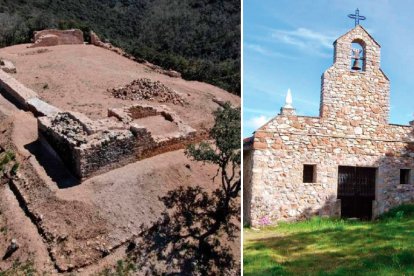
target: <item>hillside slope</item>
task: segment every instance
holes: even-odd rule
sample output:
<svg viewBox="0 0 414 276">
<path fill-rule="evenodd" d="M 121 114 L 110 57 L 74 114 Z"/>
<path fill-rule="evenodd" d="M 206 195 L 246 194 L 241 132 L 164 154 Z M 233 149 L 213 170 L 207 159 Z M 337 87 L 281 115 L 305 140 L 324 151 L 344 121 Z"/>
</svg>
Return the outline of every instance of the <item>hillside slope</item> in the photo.
<svg viewBox="0 0 414 276">
<path fill-rule="evenodd" d="M 156 156 L 136 161 L 129 164 L 89 178 L 81 182 L 73 176 L 58 156 L 39 134 L 37 121 L 32 113 L 21 110 L 2 97 L 8 94 L 0 91 L 0 147 L 14 152 L 19 163 L 19 181 L 13 191 L 0 188 L 0 211 L 4 212 L 0 219 L 0 227 L 8 226 L 8 235 L 0 235 L 0 251 L 4 251 L 10 243 L 11 238 L 16 238 L 21 246 L 18 252 L 1 265 L 0 269 L 11 269 L 16 261 L 32 261 L 35 269 L 55 275 L 54 267 L 61 271 L 73 270 L 78 275 L 88 275 L 103 270 L 106 265 L 114 266 L 117 260 L 124 258 L 128 243 L 140 230 L 141 224 L 149 225 L 158 218 L 163 210 L 159 197 L 180 186 L 199 186 L 211 191 L 220 186 L 219 178 L 215 178 L 216 166 L 188 159 L 183 149 L 160 153 Z M 38 93 L 41 99 L 63 110 L 80 112 L 95 120 L 107 118 L 107 108 L 128 106 L 138 103 L 143 104 L 164 105 L 180 115 L 181 119 L 200 133 L 212 126 L 214 119 L 211 113 L 221 105 L 217 99 L 229 101 L 235 106 L 240 106 L 240 98 L 212 85 L 196 81 L 189 81 L 160 74 L 144 64 L 137 63 L 113 52 L 93 45 L 63 45 L 32 49 L 27 43 L 0 49 L 0 55 L 16 64 L 17 73 L 12 75 L 18 81 Z M 184 105 L 154 100 L 120 99 L 115 97 L 106 89 L 126 85 L 134 80 L 143 78 L 157 81 L 172 89 L 186 101 Z M 17 212 L 23 213 L 19 206 L 31 206 L 26 213 L 39 218 L 20 222 L 11 216 Z M 221 242 L 229 244 L 236 260 L 240 259 L 239 236 L 233 241 L 224 236 Z M 156 130 L 157 125 L 148 124 Z M 17 199 L 13 194 L 19 195 Z"/>
<path fill-rule="evenodd" d="M 20 43 L 29 42 L 34 31 L 46 28 L 80 28 L 85 32 L 92 29 L 99 35 L 114 44 L 121 47 L 138 58 L 143 58 L 166 68 L 170 68 L 181 72 L 186 79 L 205 81 L 223 88 L 236 94 L 240 94 L 240 1 L 234 0 L 142 0 L 138 1 L 126 0 L 102 0 L 98 1 L 88 0 L 79 1 L 73 0 L 0 0 L 0 47 Z"/>
</svg>

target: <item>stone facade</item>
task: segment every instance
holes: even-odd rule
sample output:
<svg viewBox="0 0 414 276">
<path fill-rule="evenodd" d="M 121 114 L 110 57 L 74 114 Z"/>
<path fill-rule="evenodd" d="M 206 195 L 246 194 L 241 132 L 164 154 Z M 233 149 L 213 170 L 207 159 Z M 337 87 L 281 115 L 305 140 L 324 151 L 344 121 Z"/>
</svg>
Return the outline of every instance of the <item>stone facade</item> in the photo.
<svg viewBox="0 0 414 276">
<path fill-rule="evenodd" d="M 371 167 L 376 169 L 375 186 L 375 198 L 372 203 L 372 218 L 404 202 L 414 202 L 414 124 L 405 126 L 388 124 L 389 106 L 389 81 L 380 68 L 380 45 L 359 25 L 336 40 L 334 44 L 334 64 L 322 76 L 320 117 L 312 117 L 296 116 L 292 110 L 282 112 L 255 132 L 253 137 L 245 141 L 244 156 L 244 170 L 245 220 L 252 225 L 259 225 L 264 221 L 274 222 L 281 220 L 292 221 L 316 215 L 341 216 L 341 201 L 338 197 L 338 166 Z M 351 43 L 359 43 L 363 49 L 364 64 L 361 71 L 351 70 Z M 303 183 L 304 164 L 315 165 L 315 177 L 311 183 Z M 409 184 L 400 184 L 400 169 L 410 169 Z"/>
</svg>

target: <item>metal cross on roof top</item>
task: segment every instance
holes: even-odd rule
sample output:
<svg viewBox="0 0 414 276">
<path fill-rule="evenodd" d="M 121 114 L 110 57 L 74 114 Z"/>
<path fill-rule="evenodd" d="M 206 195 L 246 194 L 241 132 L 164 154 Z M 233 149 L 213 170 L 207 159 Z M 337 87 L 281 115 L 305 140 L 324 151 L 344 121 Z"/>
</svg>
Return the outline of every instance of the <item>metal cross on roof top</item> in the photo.
<svg viewBox="0 0 414 276">
<path fill-rule="evenodd" d="M 364 16 L 360 16 L 359 13 L 359 9 L 357 8 L 355 12 L 355 14 L 349 14 L 348 17 L 352 19 L 355 19 L 355 26 L 359 25 L 359 20 L 364 20 L 367 18 Z"/>
</svg>

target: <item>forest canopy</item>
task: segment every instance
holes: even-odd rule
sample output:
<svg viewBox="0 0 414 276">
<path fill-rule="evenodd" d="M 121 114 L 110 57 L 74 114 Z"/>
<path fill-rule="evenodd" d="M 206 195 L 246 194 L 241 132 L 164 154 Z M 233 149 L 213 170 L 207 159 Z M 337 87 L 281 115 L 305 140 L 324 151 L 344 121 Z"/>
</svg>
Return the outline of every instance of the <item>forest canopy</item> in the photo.
<svg viewBox="0 0 414 276">
<path fill-rule="evenodd" d="M 86 40 L 88 40 L 89 31 L 93 30 L 102 38 L 123 49 L 138 59 L 144 59 L 168 69 L 180 71 L 185 79 L 204 81 L 223 88 L 233 93 L 240 95 L 240 36 L 241 29 L 240 18 L 240 1 L 232 0 L 80 0 L 0 0 L 0 47 L 30 42 L 34 31 L 49 28 L 58 28 L 63 29 L 78 28 L 84 31 Z"/>
</svg>

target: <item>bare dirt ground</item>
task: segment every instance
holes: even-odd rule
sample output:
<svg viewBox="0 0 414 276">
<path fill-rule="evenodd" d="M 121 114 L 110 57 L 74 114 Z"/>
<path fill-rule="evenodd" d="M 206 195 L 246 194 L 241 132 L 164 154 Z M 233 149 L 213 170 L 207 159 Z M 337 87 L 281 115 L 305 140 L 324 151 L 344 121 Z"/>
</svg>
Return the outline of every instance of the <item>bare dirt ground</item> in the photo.
<svg viewBox="0 0 414 276">
<path fill-rule="evenodd" d="M 14 194 L 7 185 L 0 187 L 0 256 L 4 252 L 12 238 L 16 238 L 22 247 L 7 261 L 0 261 L 0 271 L 9 268 L 17 259 L 23 261 L 31 259 L 36 270 L 52 275 L 59 273 L 53 266 L 64 269 L 79 265 L 84 267 L 75 270 L 77 275 L 89 275 L 100 271 L 125 256 L 125 241 L 138 232 L 141 224 L 149 224 L 157 218 L 163 207 L 157 198 L 179 186 L 199 185 L 211 190 L 220 184 L 212 181 L 216 167 L 191 161 L 184 155 L 183 149 L 148 158 L 88 179 L 82 183 L 72 176 L 48 144 L 38 138 L 36 120 L 31 113 L 20 110 L 0 96 L 0 145 L 16 151 L 20 163 L 19 176 L 27 182 L 17 184 L 30 202 L 29 211 L 41 220 L 35 224 L 24 212 Z M 239 106 L 239 98 L 211 85 L 174 78 L 152 72 L 146 67 L 103 49 L 88 45 L 63 46 L 49 47 L 47 51 L 35 52 L 23 45 L 0 49 L 0 56 L 13 61 L 17 68 L 17 79 L 40 94 L 45 100 L 60 108 L 81 112 L 93 118 L 106 118 L 107 108 L 126 106 L 133 102 L 113 98 L 107 91 L 108 88 L 124 85 L 137 78 L 145 77 L 160 81 L 183 95 L 189 104 L 184 106 L 166 104 L 176 111 L 185 121 L 198 130 L 211 126 L 213 122 L 212 111 L 219 107 L 212 100 L 215 96 Z M 240 253 L 239 239 L 232 247 L 237 257 Z M 148 122 L 163 127 L 165 122 L 152 122 Z M 7 232 L 1 231 L 6 226 Z"/>
<path fill-rule="evenodd" d="M 46 271 L 49 273 L 55 273 L 56 271 L 48 253 L 47 246 L 44 242 L 36 227 L 26 215 L 22 206 L 19 206 L 19 202 L 9 186 L 4 183 L 0 185 L 0 271 L 4 271 L 12 268 L 15 263 L 30 263 L 40 271 Z M 9 103 L 0 95 L 0 143 L 2 147 L 9 150 L 13 149 L 11 135 L 11 131 L 13 124 L 13 114 L 20 113 L 14 106 Z M 19 248 L 9 259 L 2 260 L 9 245 L 12 239 L 17 240 Z"/>
<path fill-rule="evenodd" d="M 34 266 L 40 271 L 44 271 L 55 272 L 54 266 L 48 254 L 47 247 L 38 232 L 36 227 L 25 214 L 12 191 L 6 186 L 2 186 L 0 189 L 0 250 L 1 258 L 3 258 L 4 254 L 12 239 L 16 239 L 20 248 L 7 260 L 0 261 L 0 271 L 9 269 L 16 261 L 21 262 L 32 261 Z"/>
<path fill-rule="evenodd" d="M 148 126 L 147 129 L 154 135 L 164 135 L 169 133 L 178 132 L 179 130 L 176 124 L 167 120 L 163 117 L 163 116 L 160 115 L 156 116 L 151 116 L 133 120 L 133 124 Z"/>
<path fill-rule="evenodd" d="M 16 65 L 17 71 L 16 78 L 21 82 L 38 93 L 46 101 L 62 109 L 81 112 L 93 119 L 106 118 L 108 108 L 120 107 L 131 104 L 137 101 L 116 99 L 107 89 L 126 85 L 137 78 L 148 78 L 154 81 L 158 81 L 180 94 L 189 105 L 175 105 L 171 103 L 163 103 L 172 109 L 193 128 L 198 129 L 211 126 L 213 119 L 211 113 L 219 106 L 211 100 L 216 97 L 229 101 L 236 105 L 240 105 L 240 98 L 212 85 L 195 81 L 188 81 L 178 78 L 174 78 L 154 72 L 148 67 L 125 58 L 110 51 L 91 45 L 64 45 L 42 48 L 50 51 L 37 53 L 40 50 L 27 49 L 28 43 L 0 49 L 0 56 L 11 61 Z M 156 102 L 141 100 L 140 103 L 157 104 Z"/>
</svg>

